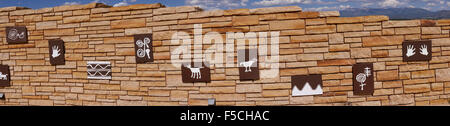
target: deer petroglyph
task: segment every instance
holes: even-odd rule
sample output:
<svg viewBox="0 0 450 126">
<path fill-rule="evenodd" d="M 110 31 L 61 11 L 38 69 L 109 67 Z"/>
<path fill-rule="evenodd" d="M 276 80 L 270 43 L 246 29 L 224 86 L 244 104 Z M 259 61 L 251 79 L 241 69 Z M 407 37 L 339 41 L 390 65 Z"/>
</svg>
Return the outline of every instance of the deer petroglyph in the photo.
<svg viewBox="0 0 450 126">
<path fill-rule="evenodd" d="M 245 72 L 251 72 L 251 67 L 253 64 L 254 63 L 258 60 L 255 58 L 252 59 L 252 60 L 244 62 L 241 62 L 240 65 L 245 67 Z"/>
<path fill-rule="evenodd" d="M 186 67 L 190 69 L 191 73 L 191 78 L 200 79 L 201 79 L 201 75 L 200 68 L 192 68 L 191 65 L 186 65 Z"/>
</svg>

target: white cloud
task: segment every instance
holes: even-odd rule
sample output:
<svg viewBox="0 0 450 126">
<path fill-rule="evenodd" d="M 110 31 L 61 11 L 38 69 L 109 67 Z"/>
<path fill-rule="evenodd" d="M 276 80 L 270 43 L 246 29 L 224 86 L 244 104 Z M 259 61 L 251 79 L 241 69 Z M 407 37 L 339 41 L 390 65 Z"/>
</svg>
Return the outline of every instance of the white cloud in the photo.
<svg viewBox="0 0 450 126">
<path fill-rule="evenodd" d="M 400 2 L 397 0 L 386 0 L 378 4 L 382 7 L 397 7 L 404 4 L 405 3 Z"/>
<path fill-rule="evenodd" d="M 197 6 L 203 9 L 209 10 L 213 10 L 221 8 L 226 9 L 241 7 L 247 6 L 247 4 L 249 0 L 185 0 L 186 5 L 195 6 Z"/>
<path fill-rule="evenodd" d="M 352 7 L 349 5 L 340 5 L 339 8 L 339 10 L 344 10 L 347 9 Z"/>
<path fill-rule="evenodd" d="M 427 3 L 427 6 L 432 6 L 430 7 L 436 6 L 436 3 Z"/>
<path fill-rule="evenodd" d="M 449 6 L 450 8 L 450 2 L 447 2 L 447 6 Z"/>
<path fill-rule="evenodd" d="M 124 6 L 125 6 L 129 5 L 127 1 L 126 0 L 122 0 L 124 1 L 117 3 L 113 5 L 113 7 Z"/>
<path fill-rule="evenodd" d="M 62 5 L 79 5 L 81 3 L 77 2 L 66 2 Z"/>
<path fill-rule="evenodd" d="M 375 4 L 373 3 L 365 3 L 361 4 L 361 6 L 362 7 L 366 8 L 371 6 Z"/>
<path fill-rule="evenodd" d="M 316 4 L 335 4 L 335 3 L 338 3 L 336 1 L 327 1 L 327 2 L 325 2 L 321 0 L 317 0 L 315 1 Z M 344 1 L 348 1 L 348 0 L 344 0 Z M 339 1 L 338 2 L 339 2 Z"/>
<path fill-rule="evenodd" d="M 340 5 L 338 6 L 334 6 L 332 7 L 326 6 L 315 8 L 307 8 L 304 10 L 311 11 L 334 11 L 343 10 L 351 8 L 351 6 L 349 5 Z"/>
<path fill-rule="evenodd" d="M 339 2 L 348 2 L 350 0 L 336 0 Z"/>
</svg>

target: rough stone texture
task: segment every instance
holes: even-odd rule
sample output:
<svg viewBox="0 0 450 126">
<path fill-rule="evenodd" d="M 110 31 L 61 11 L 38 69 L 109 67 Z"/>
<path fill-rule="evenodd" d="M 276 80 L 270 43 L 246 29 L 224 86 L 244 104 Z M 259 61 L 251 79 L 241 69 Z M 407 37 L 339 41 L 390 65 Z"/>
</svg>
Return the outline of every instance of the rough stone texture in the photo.
<svg viewBox="0 0 450 126">
<path fill-rule="evenodd" d="M 334 25 L 319 25 L 317 26 L 307 26 L 306 29 L 306 33 L 309 34 L 313 34 L 328 33 L 332 33 L 336 32 L 336 26 Z"/>
<path fill-rule="evenodd" d="M 395 34 L 420 34 L 421 32 L 419 27 L 410 27 L 406 28 L 395 28 Z"/>
<path fill-rule="evenodd" d="M 420 26 L 421 22 L 420 24 L 420 20 L 409 20 L 407 21 L 389 21 L 383 22 L 383 28 L 401 27 L 407 27 L 416 26 Z"/>
<path fill-rule="evenodd" d="M 348 23 L 360 23 L 364 21 L 364 17 L 328 17 L 327 20 L 327 24 L 333 24 Z"/>
<path fill-rule="evenodd" d="M 376 36 L 374 37 L 363 37 L 362 39 L 363 45 L 364 47 L 381 46 L 398 45 L 399 45 L 404 41 L 404 37 L 402 36 Z"/>
<path fill-rule="evenodd" d="M 441 34 L 441 27 L 422 27 L 422 34 Z"/>
<path fill-rule="evenodd" d="M 40 22 L 36 23 L 36 29 L 50 29 L 57 28 L 57 22 L 55 21 L 49 21 L 45 22 Z"/>
<path fill-rule="evenodd" d="M 84 15 L 82 16 L 77 16 L 67 17 L 63 19 L 63 22 L 66 23 L 74 23 L 85 22 L 89 21 L 90 18 L 89 15 Z"/>
<path fill-rule="evenodd" d="M 391 95 L 390 97 L 389 95 L 390 103 L 388 104 L 392 105 L 394 105 L 409 104 L 414 103 L 414 95 Z"/>
<path fill-rule="evenodd" d="M 351 51 L 351 57 L 354 58 L 366 58 L 371 57 L 371 49 L 369 48 L 352 48 Z"/>
<path fill-rule="evenodd" d="M 176 7 L 165 7 L 160 4 L 140 4 L 117 7 L 110 7 L 103 4 L 93 3 L 94 4 L 61 6 L 36 10 L 18 7 L 10 7 L 0 8 L 0 28 L 8 26 L 27 26 L 29 43 L 25 44 L 7 44 L 4 30 L 0 30 L 0 64 L 10 66 L 12 77 L 11 87 L 0 87 L 0 92 L 6 93 L 6 100 L 0 100 L 0 105 L 118 105 L 122 106 L 129 105 L 149 106 L 160 105 L 207 105 L 207 98 L 216 98 L 218 105 L 342 105 L 365 106 L 408 105 L 449 105 L 450 83 L 450 39 L 449 35 L 450 19 L 436 20 L 400 20 L 390 21 L 389 17 L 380 15 L 356 17 L 340 17 L 339 11 L 303 12 L 297 6 L 265 8 L 203 11 L 199 8 L 190 6 Z M 279 71 L 269 71 L 270 67 L 263 63 L 269 62 L 264 53 L 259 57 L 261 80 L 249 81 L 239 81 L 239 69 L 221 64 L 211 66 L 211 83 L 182 83 L 181 71 L 178 65 L 171 65 L 171 58 L 178 56 L 172 53 L 184 44 L 170 41 L 176 32 L 186 32 L 190 41 L 195 39 L 193 30 L 194 24 L 202 24 L 202 37 L 213 31 L 219 33 L 223 41 L 215 40 L 213 44 L 195 45 L 190 49 L 203 49 L 202 53 L 211 54 L 225 54 L 224 58 L 236 64 L 236 53 L 227 54 L 220 50 L 215 50 L 217 44 L 233 43 L 237 41 L 225 41 L 226 32 L 255 32 L 258 38 L 260 32 L 279 32 L 279 56 Z M 354 96 L 352 89 L 352 65 L 360 62 L 374 62 L 375 90 L 373 96 Z M 291 97 L 291 76 L 322 74 L 324 95 Z M 432 61 L 402 62 L 402 45 L 403 40 L 417 40 L 420 39 L 432 39 Z M 136 65 L 133 35 L 153 33 L 153 47 L 155 62 Z M 112 80 L 95 80 L 87 79 L 86 66 L 87 61 L 97 61 L 110 61 L 113 66 Z M 48 59 L 49 54 L 48 39 L 63 38 L 66 51 L 66 65 L 51 66 Z M 197 60 L 205 56 L 193 55 Z M 266 75 L 276 75 L 268 79 Z M 266 45 L 256 41 L 259 46 Z M 268 54 L 278 54 L 272 51 Z"/>
<path fill-rule="evenodd" d="M 339 17 L 340 15 L 339 11 L 321 11 L 320 13 L 319 11 L 319 16 L 322 17 Z"/>
<path fill-rule="evenodd" d="M 323 42 L 328 41 L 328 36 L 326 35 L 306 35 L 304 36 L 291 36 L 291 42 Z"/>
<path fill-rule="evenodd" d="M 436 69 L 436 81 L 439 82 L 446 81 L 450 81 L 450 69 L 446 68 L 448 69 Z"/>
<path fill-rule="evenodd" d="M 404 86 L 404 92 L 407 93 L 418 93 L 429 92 L 430 90 L 430 84 L 419 84 L 417 85 L 408 85 Z"/>
<path fill-rule="evenodd" d="M 111 28 L 129 28 L 142 27 L 146 26 L 146 21 L 143 17 L 142 19 L 132 19 L 124 20 L 112 21 L 111 24 Z"/>
<path fill-rule="evenodd" d="M 382 81 L 393 80 L 397 80 L 399 78 L 398 75 L 398 71 L 396 70 L 392 70 L 390 71 L 381 71 L 377 72 L 377 81 Z"/>
<path fill-rule="evenodd" d="M 255 25 L 259 24 L 259 17 L 255 15 L 256 16 L 234 16 L 233 19 L 233 26 L 249 25 Z"/>
<path fill-rule="evenodd" d="M 271 30 L 278 30 L 295 29 L 300 29 L 305 28 L 305 21 L 303 20 L 287 20 L 283 21 L 271 21 L 269 24 Z"/>
<path fill-rule="evenodd" d="M 364 22 L 376 22 L 385 21 L 389 20 L 389 17 L 388 16 L 380 15 L 374 15 L 372 16 L 364 16 Z"/>
<path fill-rule="evenodd" d="M 347 32 L 356 31 L 360 31 L 364 30 L 364 28 L 363 24 L 341 24 L 337 25 L 337 31 L 340 32 Z"/>
</svg>

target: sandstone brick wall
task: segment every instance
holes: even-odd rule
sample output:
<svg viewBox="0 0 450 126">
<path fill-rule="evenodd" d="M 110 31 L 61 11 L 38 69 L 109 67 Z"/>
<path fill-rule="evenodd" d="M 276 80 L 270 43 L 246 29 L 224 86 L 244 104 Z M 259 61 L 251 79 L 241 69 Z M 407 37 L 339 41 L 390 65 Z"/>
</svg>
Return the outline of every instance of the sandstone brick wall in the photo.
<svg viewBox="0 0 450 126">
<path fill-rule="evenodd" d="M 391 21 L 385 16 L 339 17 L 339 12 L 302 12 L 301 8 L 293 6 L 289 7 L 204 11 L 195 7 L 165 7 L 160 4 L 144 4 L 119 7 L 111 7 L 98 3 L 82 5 L 63 6 L 33 10 L 20 7 L 12 7 L 0 8 L 0 63 L 10 65 L 11 73 L 11 87 L 0 87 L 0 92 L 6 93 L 6 100 L 0 100 L 0 105 L 207 105 L 207 98 L 216 98 L 218 105 L 394 105 L 449 105 L 450 91 L 450 20 L 415 20 Z M 254 81 L 239 81 L 238 68 L 211 66 L 211 83 L 181 83 L 181 69 L 173 67 L 170 63 L 170 52 L 178 46 L 170 43 L 171 35 L 179 30 L 193 34 L 194 24 L 202 24 L 204 32 L 215 31 L 225 35 L 226 32 L 243 32 L 280 31 L 280 74 L 277 78 Z M 352 82 L 352 65 L 359 62 L 374 62 L 375 90 L 373 96 L 361 96 L 353 95 Z M 315 96 L 291 97 L 291 75 L 322 74 L 324 95 Z M 418 40 L 421 39 L 432 39 L 432 60 L 425 62 L 402 62 L 401 43 L 405 40 Z M 154 63 L 136 64 L 132 34 L 153 33 Z M 87 80 L 86 61 L 111 61 L 113 73 L 111 80 Z M 51 66 L 49 60 L 48 39 L 60 38 L 65 41 L 66 55 L 65 53 L 66 65 Z M 7 44 L 5 34 L 5 26 L 26 26 L 29 33 L 27 44 Z"/>
</svg>

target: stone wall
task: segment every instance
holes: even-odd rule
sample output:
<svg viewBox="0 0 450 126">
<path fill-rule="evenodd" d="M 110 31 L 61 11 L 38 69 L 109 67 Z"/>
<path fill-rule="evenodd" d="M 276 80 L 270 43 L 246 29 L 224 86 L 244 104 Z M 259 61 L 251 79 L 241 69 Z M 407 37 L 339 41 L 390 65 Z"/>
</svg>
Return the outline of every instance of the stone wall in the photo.
<svg viewBox="0 0 450 126">
<path fill-rule="evenodd" d="M 10 65 L 11 77 L 11 87 L 0 87 L 0 92 L 6 94 L 6 100 L 0 100 L 0 105 L 207 105 L 207 98 L 216 98 L 218 105 L 391 105 L 449 105 L 450 91 L 450 39 L 449 35 L 450 20 L 415 20 L 391 21 L 385 16 L 339 17 L 339 12 L 332 11 L 324 12 L 303 12 L 297 6 L 266 8 L 204 11 L 195 7 L 165 7 L 160 4 L 143 4 L 118 7 L 111 7 L 98 3 L 64 6 L 34 10 L 21 7 L 12 7 L 0 8 L 0 63 Z M 226 32 L 259 32 L 280 31 L 280 72 L 279 77 L 254 81 L 239 81 L 238 68 L 211 66 L 211 83 L 181 83 L 181 69 L 172 66 L 170 60 L 171 53 L 178 45 L 171 44 L 170 39 L 174 32 L 184 31 L 192 35 L 194 24 L 202 24 L 204 32 L 215 31 L 225 35 Z M 375 90 L 373 96 L 363 96 L 353 95 L 352 82 L 352 64 L 361 62 L 374 62 Z M 291 75 L 322 74 L 324 95 L 291 97 Z M 432 60 L 419 62 L 402 62 L 401 44 L 405 40 L 418 40 L 421 39 L 432 39 Z M 133 40 L 133 34 L 153 33 L 154 63 L 136 64 Z M 111 80 L 87 80 L 86 61 L 102 61 L 111 61 L 113 74 Z M 51 66 L 49 60 L 48 39 L 62 38 L 65 42 L 65 65 Z M 5 26 L 26 26 L 28 30 L 28 44 L 6 44 Z"/>
</svg>

